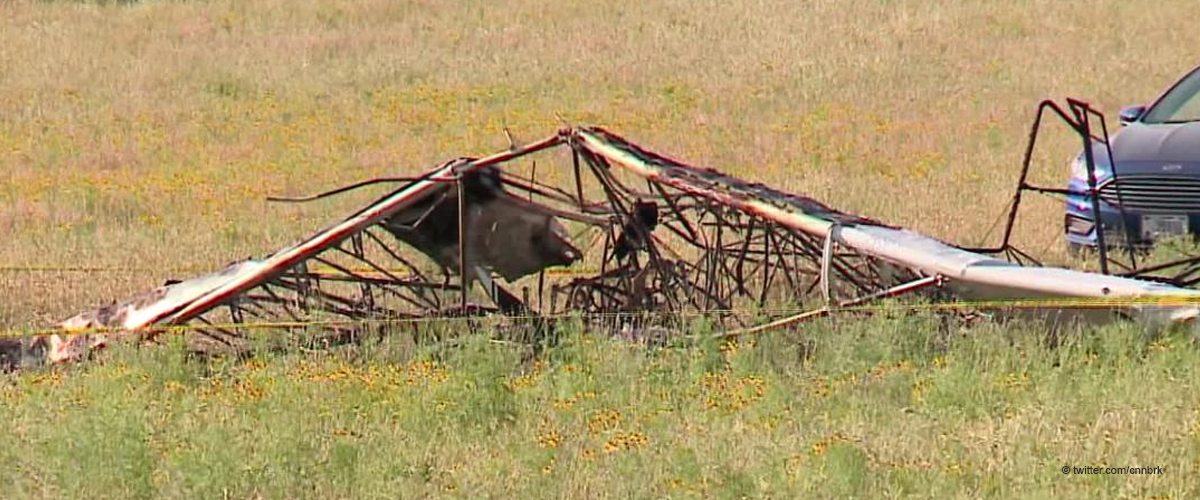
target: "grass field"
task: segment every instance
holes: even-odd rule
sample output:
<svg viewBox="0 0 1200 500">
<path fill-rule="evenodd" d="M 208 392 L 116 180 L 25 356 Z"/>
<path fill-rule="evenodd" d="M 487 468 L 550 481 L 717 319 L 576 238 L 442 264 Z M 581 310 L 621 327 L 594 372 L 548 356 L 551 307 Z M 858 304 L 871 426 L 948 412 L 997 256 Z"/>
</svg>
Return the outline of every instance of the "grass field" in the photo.
<svg viewBox="0 0 1200 500">
<path fill-rule="evenodd" d="M 1149 342 L 1138 329 L 1071 330 L 1056 349 L 1047 349 L 1044 334 L 1021 324 L 945 330 L 931 317 L 881 317 L 811 324 L 802 334 L 775 333 L 737 344 L 705 342 L 654 349 L 568 330 L 562 342 L 533 358 L 518 348 L 476 337 L 452 349 L 385 344 L 335 352 L 261 357 L 250 362 L 206 365 L 181 359 L 179 349 L 119 350 L 99 363 L 15 377 L 1 386 L 0 480 L 5 498 L 427 498 L 1195 498 L 1200 457 L 1200 372 L 1190 337 L 1166 336 Z M 1062 466 L 1162 467 L 1162 475 L 1063 475 Z"/>
<path fill-rule="evenodd" d="M 1079 96 L 1109 111 L 1148 100 L 1196 62 L 1191 2 L 823 0 L 588 2 L 289 1 L 0 2 L 0 308 L 0 330 L 38 327 L 149 286 L 277 249 L 373 197 L 366 192 L 308 206 L 267 205 L 265 195 L 310 193 L 369 177 L 417 173 L 446 159 L 503 149 L 505 126 L 526 141 L 550 133 L 566 122 L 605 125 L 657 150 L 826 201 L 841 208 L 965 244 L 981 243 L 1011 194 L 1034 104 L 1045 97 Z M 0 434 L 0 497 L 304 497 L 725 496 L 1194 497 L 1198 452 L 1195 348 L 1185 336 L 1158 338 L 1123 329 L 1068 332 L 1066 347 L 1048 348 L 1045 328 L 1027 324 L 943 328 L 932 317 L 829 321 L 801 334 L 778 334 L 727 350 L 709 344 L 650 350 L 573 332 L 537 364 L 522 353 L 480 341 L 470 349 L 434 350 L 383 346 L 368 352 L 291 355 L 211 368 L 177 358 L 178 349 L 115 350 L 97 364 L 5 378 L 0 417 L 12 431 Z M 1019 242 L 1032 252 L 1062 259 L 1058 202 L 1027 203 Z M 1038 153 L 1037 181 L 1058 185 L 1077 144 L 1062 132 Z M 1063 476 L 1060 467 L 1131 462 L 1167 468 L 1163 476 Z M 17 272 L 19 268 L 124 267 L 120 273 Z"/>
</svg>

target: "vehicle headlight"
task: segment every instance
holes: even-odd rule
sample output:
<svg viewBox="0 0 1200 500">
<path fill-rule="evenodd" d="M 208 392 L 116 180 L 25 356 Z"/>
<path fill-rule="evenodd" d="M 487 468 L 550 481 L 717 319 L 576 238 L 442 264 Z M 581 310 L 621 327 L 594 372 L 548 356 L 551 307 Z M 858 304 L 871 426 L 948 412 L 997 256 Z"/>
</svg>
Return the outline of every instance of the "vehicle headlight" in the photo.
<svg viewBox="0 0 1200 500">
<path fill-rule="evenodd" d="M 1075 157 L 1071 163 L 1071 172 L 1072 178 L 1087 181 L 1087 165 L 1085 156 L 1081 154 Z M 1110 171 L 1102 165 L 1096 163 L 1095 170 L 1096 181 L 1098 182 L 1104 179 L 1110 175 Z"/>
</svg>

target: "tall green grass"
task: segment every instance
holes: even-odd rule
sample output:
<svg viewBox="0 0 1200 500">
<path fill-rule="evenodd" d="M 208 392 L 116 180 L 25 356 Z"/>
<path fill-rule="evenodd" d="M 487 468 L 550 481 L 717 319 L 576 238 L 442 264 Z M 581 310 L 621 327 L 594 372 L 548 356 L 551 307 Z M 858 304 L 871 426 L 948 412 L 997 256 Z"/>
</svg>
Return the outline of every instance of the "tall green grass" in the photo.
<svg viewBox="0 0 1200 500">
<path fill-rule="evenodd" d="M 246 361 L 186 359 L 181 346 L 115 349 L 91 363 L 7 377 L 0 395 L 0 482 L 3 498 L 663 498 L 1152 498 L 1194 498 L 1200 446 L 1200 372 L 1191 338 L 1183 334 L 1149 335 L 1134 325 L 1062 329 L 1053 335 L 1042 324 L 1018 322 L 965 326 L 934 316 L 838 318 L 806 325 L 802 332 L 776 332 L 736 343 L 688 340 L 660 348 L 637 345 L 568 327 L 558 342 L 537 351 L 477 335 L 461 339 L 452 347 L 420 347 L 390 341 L 325 352 L 275 354 Z M 1158 466 L 1164 475 L 1063 475 L 1063 465 Z"/>
</svg>

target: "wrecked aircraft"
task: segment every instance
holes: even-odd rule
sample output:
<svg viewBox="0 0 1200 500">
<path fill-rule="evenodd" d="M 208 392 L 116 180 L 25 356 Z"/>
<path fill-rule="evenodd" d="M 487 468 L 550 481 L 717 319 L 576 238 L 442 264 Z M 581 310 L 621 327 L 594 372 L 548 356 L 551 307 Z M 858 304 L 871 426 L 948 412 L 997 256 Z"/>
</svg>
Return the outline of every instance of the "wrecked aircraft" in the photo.
<svg viewBox="0 0 1200 500">
<path fill-rule="evenodd" d="M 816 295 L 835 305 L 930 289 L 961 298 L 1076 298 L 1171 297 L 1176 301 L 1114 305 L 1119 314 L 1157 325 L 1190 321 L 1200 314 L 1200 290 L 1149 280 L 1035 266 L 953 246 L 915 232 L 835 210 L 815 200 L 661 156 L 599 127 L 566 128 L 547 138 L 486 157 L 454 160 L 411 180 L 329 228 L 266 257 L 234 263 L 214 273 L 167 284 L 133 298 L 77 315 L 59 324 L 63 334 L 37 340 L 51 363 L 78 359 L 114 337 L 153 338 L 170 325 L 180 325 L 224 344 L 245 336 L 236 326 L 256 322 L 294 324 L 326 319 L 404 319 L 494 313 L 515 316 L 576 313 L 669 319 L 690 312 L 706 314 L 728 329 L 752 328 L 736 310 Z M 504 169 L 523 157 L 555 149 L 569 153 L 568 182 L 548 183 Z M 1095 320 L 1113 317 L 1112 311 L 1080 306 L 1075 312 Z M 547 276 L 548 269 L 584 268 L 573 276 Z M 569 225 L 591 242 L 572 241 Z M 482 291 L 483 302 L 472 299 L 476 283 Z"/>
</svg>

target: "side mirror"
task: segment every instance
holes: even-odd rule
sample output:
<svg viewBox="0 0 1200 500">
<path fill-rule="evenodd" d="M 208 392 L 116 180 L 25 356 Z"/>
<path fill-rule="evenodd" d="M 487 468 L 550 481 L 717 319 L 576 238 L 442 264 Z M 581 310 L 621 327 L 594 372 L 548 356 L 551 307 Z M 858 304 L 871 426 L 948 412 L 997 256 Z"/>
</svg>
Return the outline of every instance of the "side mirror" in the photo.
<svg viewBox="0 0 1200 500">
<path fill-rule="evenodd" d="M 1136 106 L 1131 106 L 1123 108 L 1119 111 L 1118 118 L 1120 125 L 1124 126 L 1136 121 L 1140 118 L 1146 110 L 1146 106 L 1138 105 Z"/>
</svg>

